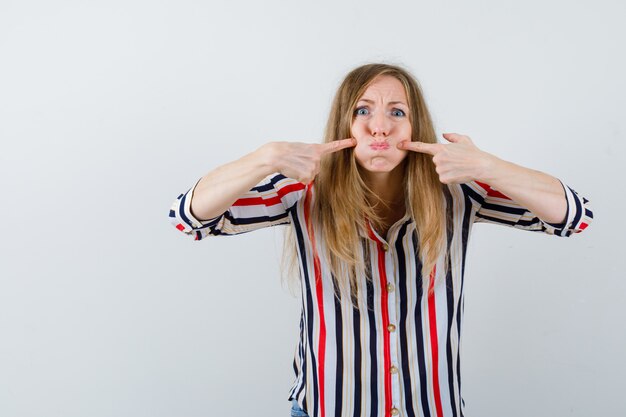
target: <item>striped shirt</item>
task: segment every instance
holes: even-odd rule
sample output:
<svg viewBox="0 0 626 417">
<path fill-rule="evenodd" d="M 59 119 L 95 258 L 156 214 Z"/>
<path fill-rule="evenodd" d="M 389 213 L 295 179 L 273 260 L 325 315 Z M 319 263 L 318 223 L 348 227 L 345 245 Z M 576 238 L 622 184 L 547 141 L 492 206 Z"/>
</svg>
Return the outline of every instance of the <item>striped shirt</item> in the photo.
<svg viewBox="0 0 626 417">
<path fill-rule="evenodd" d="M 562 182 L 568 205 L 566 221 L 561 224 L 547 223 L 488 185 L 477 181 L 443 186 L 447 214 L 447 251 L 446 259 L 439 259 L 431 275 L 436 277 L 433 291 L 423 292 L 421 280 L 421 261 L 417 258 L 418 240 L 414 221 L 407 215 L 392 226 L 384 238 L 371 229 L 369 239 L 362 240 L 372 280 L 359 276 L 358 310 L 349 297 L 335 297 L 336 288 L 327 264 L 319 254 L 324 253 L 324 241 L 315 238 L 316 228 L 309 228 L 311 200 L 316 196 L 314 184 L 305 185 L 275 173 L 241 196 L 223 215 L 206 221 L 197 220 L 191 213 L 190 203 L 196 184 L 175 200 L 169 213 L 170 220 L 177 229 L 197 240 L 213 235 L 233 235 L 264 227 L 284 224 L 292 227 L 296 237 L 301 284 L 302 306 L 298 341 L 295 351 L 293 365 L 295 376 L 288 400 L 296 399 L 310 417 L 351 416 L 376 417 L 403 416 L 464 417 L 464 402 L 461 394 L 460 351 L 463 312 L 465 255 L 472 225 L 478 222 L 494 223 L 564 237 L 580 232 L 588 226 L 593 216 L 588 201 Z M 449 262 L 446 276 L 437 276 L 443 269 L 443 262 Z"/>
</svg>

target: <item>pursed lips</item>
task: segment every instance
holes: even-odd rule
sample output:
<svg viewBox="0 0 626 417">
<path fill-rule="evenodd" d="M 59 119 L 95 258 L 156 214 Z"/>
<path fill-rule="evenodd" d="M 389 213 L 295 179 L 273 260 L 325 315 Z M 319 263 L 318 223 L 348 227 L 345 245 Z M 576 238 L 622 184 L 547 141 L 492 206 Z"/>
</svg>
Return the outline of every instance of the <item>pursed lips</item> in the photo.
<svg viewBox="0 0 626 417">
<path fill-rule="evenodd" d="M 389 149 L 390 146 L 388 142 L 372 142 L 374 143 L 370 144 L 370 148 L 374 150 L 384 150 Z"/>
</svg>

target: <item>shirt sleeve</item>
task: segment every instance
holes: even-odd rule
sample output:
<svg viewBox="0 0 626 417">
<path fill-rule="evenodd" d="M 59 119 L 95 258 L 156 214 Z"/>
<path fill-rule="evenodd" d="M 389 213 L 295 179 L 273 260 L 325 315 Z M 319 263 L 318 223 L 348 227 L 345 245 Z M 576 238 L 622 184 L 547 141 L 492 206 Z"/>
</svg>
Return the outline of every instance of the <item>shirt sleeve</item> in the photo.
<svg viewBox="0 0 626 417">
<path fill-rule="evenodd" d="M 240 197 L 226 212 L 212 219 L 200 220 L 193 216 L 190 207 L 193 193 L 200 179 L 186 192 L 179 195 L 170 208 L 169 217 L 172 224 L 180 231 L 191 236 L 196 240 L 200 240 L 208 236 L 229 235 L 234 235 L 274 225 L 286 224 L 290 222 L 289 212 L 295 205 L 304 193 L 305 185 L 293 179 L 288 178 L 280 174 L 272 174 Z"/>
<path fill-rule="evenodd" d="M 568 237 L 574 233 L 580 233 L 589 225 L 593 218 L 593 214 L 588 199 L 579 195 L 576 191 L 559 180 L 564 190 L 567 203 L 567 213 L 565 221 L 559 224 L 547 222 L 539 218 L 527 209 L 521 206 L 505 195 L 482 182 L 474 181 L 461 185 L 465 195 L 471 199 L 477 208 L 474 218 L 475 223 L 481 222 L 499 224 L 525 230 L 540 232 L 563 237 Z"/>
</svg>

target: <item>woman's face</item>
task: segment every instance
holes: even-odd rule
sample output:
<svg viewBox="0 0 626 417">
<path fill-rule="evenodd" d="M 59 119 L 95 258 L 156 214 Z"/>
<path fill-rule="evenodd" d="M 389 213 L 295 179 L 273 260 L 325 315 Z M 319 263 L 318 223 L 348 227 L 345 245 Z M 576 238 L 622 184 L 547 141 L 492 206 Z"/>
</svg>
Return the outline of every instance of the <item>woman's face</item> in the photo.
<svg viewBox="0 0 626 417">
<path fill-rule="evenodd" d="M 357 103 L 351 130 L 352 136 L 358 141 L 354 153 L 358 164 L 370 173 L 388 173 L 398 166 L 406 156 L 408 151 L 398 149 L 396 145 L 401 141 L 410 140 L 412 131 L 409 119 L 409 109 L 405 89 L 399 80 L 391 76 L 381 76 L 374 79 Z"/>
</svg>

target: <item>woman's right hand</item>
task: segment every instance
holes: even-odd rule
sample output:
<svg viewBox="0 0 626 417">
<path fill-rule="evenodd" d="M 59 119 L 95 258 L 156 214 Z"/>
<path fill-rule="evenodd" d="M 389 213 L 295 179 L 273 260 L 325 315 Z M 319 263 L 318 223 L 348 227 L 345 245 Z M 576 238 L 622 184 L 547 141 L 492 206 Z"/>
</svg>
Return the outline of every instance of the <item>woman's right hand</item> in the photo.
<svg viewBox="0 0 626 417">
<path fill-rule="evenodd" d="M 307 184 L 311 182 L 319 172 L 321 159 L 326 155 L 339 151 L 343 149 L 356 146 L 356 139 L 351 138 L 320 144 L 315 143 L 283 142 L 271 142 L 264 145 L 259 149 L 273 168 L 273 172 L 278 172 L 285 176 L 296 180 L 302 183 Z"/>
</svg>

